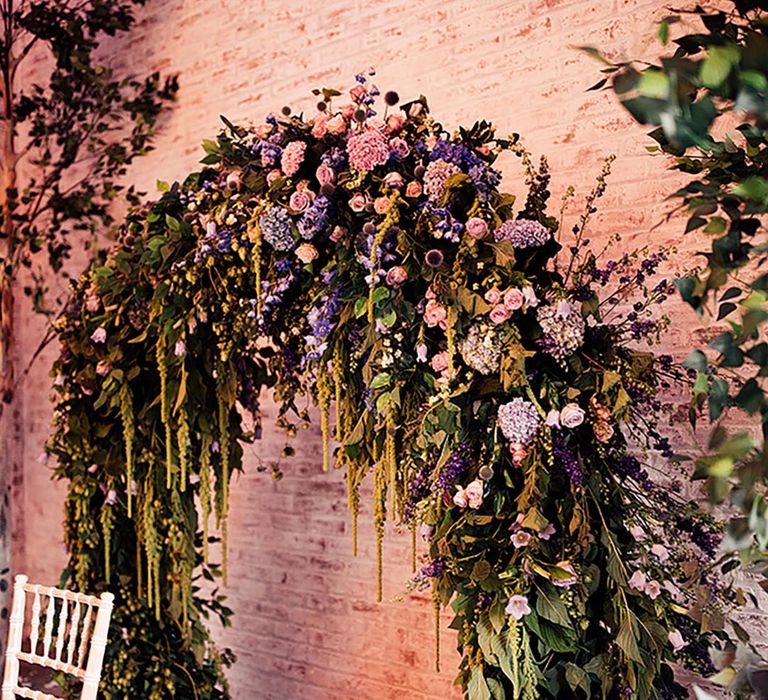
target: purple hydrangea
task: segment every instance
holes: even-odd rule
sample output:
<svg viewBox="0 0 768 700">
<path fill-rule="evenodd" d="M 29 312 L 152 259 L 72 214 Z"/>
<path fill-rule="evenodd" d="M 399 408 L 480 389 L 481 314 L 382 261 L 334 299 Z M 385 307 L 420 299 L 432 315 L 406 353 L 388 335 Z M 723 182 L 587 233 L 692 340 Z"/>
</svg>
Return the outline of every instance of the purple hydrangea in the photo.
<svg viewBox="0 0 768 700">
<path fill-rule="evenodd" d="M 292 250 L 295 246 L 295 244 L 291 230 L 291 217 L 283 207 L 273 206 L 260 216 L 259 221 L 261 228 L 263 237 L 275 250 L 283 252 Z"/>
<path fill-rule="evenodd" d="M 510 241 L 515 248 L 522 248 L 539 247 L 544 245 L 551 239 L 551 231 L 538 222 L 533 220 L 522 219 L 505 221 L 495 232 L 495 238 L 496 242 L 505 240 Z"/>
</svg>

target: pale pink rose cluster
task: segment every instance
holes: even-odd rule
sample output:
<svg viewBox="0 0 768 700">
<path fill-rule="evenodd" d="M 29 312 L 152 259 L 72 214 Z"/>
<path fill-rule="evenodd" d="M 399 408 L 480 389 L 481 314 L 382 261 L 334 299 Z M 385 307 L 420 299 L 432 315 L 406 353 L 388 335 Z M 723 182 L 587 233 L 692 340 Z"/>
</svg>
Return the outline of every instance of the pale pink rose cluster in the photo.
<svg viewBox="0 0 768 700">
<path fill-rule="evenodd" d="M 457 486 L 457 492 L 453 498 L 453 503 L 463 509 L 468 508 L 477 509 L 481 507 L 483 502 L 483 482 L 477 479 L 468 484 L 465 488 L 461 486 Z"/>
<path fill-rule="evenodd" d="M 539 301 L 532 287 L 528 286 L 521 288 L 512 287 L 506 290 L 502 291 L 495 287 L 487 291 L 484 296 L 484 300 L 492 307 L 489 316 L 490 320 L 496 325 L 506 322 L 511 316 L 513 312 L 520 309 L 524 306 L 528 308 L 532 308 L 538 305 Z"/>
<path fill-rule="evenodd" d="M 444 330 L 447 328 L 447 312 L 445 308 L 437 302 L 434 293 L 430 287 L 426 295 L 427 300 L 423 315 L 426 325 L 430 327 L 439 327 Z"/>
<path fill-rule="evenodd" d="M 654 601 L 661 593 L 661 585 L 656 580 L 649 580 L 644 572 L 640 570 L 636 570 L 628 582 L 629 586 L 635 590 L 645 593 Z"/>
<path fill-rule="evenodd" d="M 297 185 L 296 189 L 291 195 L 289 201 L 290 208 L 297 212 L 303 212 L 310 206 L 315 199 L 315 194 L 309 187 L 309 182 L 306 180 L 302 180 Z"/>
<path fill-rule="evenodd" d="M 576 428 L 584 422 L 585 416 L 585 411 L 576 403 L 572 402 L 567 404 L 560 410 L 554 409 L 548 413 L 545 423 L 550 427 L 559 428 L 563 427 L 571 429 Z"/>
<path fill-rule="evenodd" d="M 302 141 L 293 141 L 286 146 L 281 156 L 281 168 L 286 176 L 291 177 L 297 173 L 304 159 L 306 148 L 306 143 Z"/>
<path fill-rule="evenodd" d="M 347 150 L 350 166 L 359 171 L 369 171 L 380 165 L 384 165 L 389 160 L 390 152 L 388 140 L 381 130 L 373 128 L 368 128 L 351 136 L 347 143 Z"/>
<path fill-rule="evenodd" d="M 321 111 L 314 119 L 311 134 L 317 139 L 321 139 L 327 135 L 333 135 L 337 136 L 346 133 L 348 126 L 348 119 L 342 112 L 333 116 Z"/>
<path fill-rule="evenodd" d="M 295 254 L 301 263 L 308 264 L 317 259 L 319 254 L 317 249 L 312 243 L 301 243 L 295 250 Z"/>
</svg>

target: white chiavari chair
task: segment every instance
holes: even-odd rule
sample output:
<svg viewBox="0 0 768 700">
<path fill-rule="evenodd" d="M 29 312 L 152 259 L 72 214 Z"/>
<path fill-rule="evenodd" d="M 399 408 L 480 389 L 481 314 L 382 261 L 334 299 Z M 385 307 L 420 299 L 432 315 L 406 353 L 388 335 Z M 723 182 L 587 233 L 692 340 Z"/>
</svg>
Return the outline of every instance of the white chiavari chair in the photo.
<svg viewBox="0 0 768 700">
<path fill-rule="evenodd" d="M 104 593 L 99 597 L 29 583 L 26 575 L 17 575 L 15 579 L 1 700 L 27 698 L 31 700 L 58 700 L 54 695 L 19 686 L 20 663 L 23 662 L 62 672 L 82 680 L 81 700 L 96 700 L 114 599 L 112 593 Z M 28 596 L 32 600 L 28 639 L 24 640 Z"/>
</svg>

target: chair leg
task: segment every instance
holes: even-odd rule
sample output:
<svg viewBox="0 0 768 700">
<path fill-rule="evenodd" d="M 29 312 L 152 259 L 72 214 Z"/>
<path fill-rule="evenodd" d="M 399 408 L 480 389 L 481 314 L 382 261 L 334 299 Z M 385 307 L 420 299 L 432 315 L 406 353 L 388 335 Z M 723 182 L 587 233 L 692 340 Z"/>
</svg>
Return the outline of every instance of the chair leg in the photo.
<svg viewBox="0 0 768 700">
<path fill-rule="evenodd" d="M 26 575 L 17 575 L 15 578 L 12 607 L 10 619 L 8 641 L 6 651 L 4 675 L 2 689 L 2 700 L 15 700 L 13 689 L 18 685 L 19 669 L 19 662 L 17 655 L 21 650 L 21 646 L 25 612 L 25 605 L 26 599 L 24 587 L 28 579 Z"/>
</svg>

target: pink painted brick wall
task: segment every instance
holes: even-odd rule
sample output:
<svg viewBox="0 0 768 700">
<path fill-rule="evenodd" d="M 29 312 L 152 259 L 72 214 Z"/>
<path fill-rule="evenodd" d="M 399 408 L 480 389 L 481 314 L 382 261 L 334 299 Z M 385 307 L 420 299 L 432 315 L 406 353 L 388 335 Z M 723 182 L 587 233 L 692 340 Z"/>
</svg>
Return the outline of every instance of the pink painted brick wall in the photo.
<svg viewBox="0 0 768 700">
<path fill-rule="evenodd" d="M 155 151 L 132 169 L 132 180 L 151 193 L 156 179 L 180 178 L 197 165 L 200 140 L 217 132 L 220 113 L 235 121 L 257 120 L 286 104 L 312 112 L 311 87 L 349 87 L 354 73 L 374 65 L 380 89 L 397 89 L 404 99 L 426 93 L 435 116 L 449 127 L 483 118 L 494 120 L 501 134 L 518 131 L 535 155 L 548 154 L 554 173 L 555 199 L 571 183 L 584 195 L 609 152 L 620 156 L 593 228 L 595 239 L 620 231 L 629 245 L 669 243 L 681 229 L 679 220 L 654 229 L 668 207 L 663 198 L 676 186 L 662 159 L 646 155 L 644 132 L 627 118 L 610 94 L 584 92 L 596 80 L 598 65 L 571 47 L 588 43 L 611 49 L 616 56 L 653 54 L 654 22 L 666 12 L 660 0 L 328 0 L 218 0 L 150 0 L 130 38 L 120 38 L 108 46 L 111 57 L 122 68 L 141 75 L 156 69 L 180 73 L 181 87 L 177 108 L 165 118 Z M 231 674 L 234 697 L 246 700 L 444 699 L 459 696 L 451 686 L 457 660 L 452 634 L 443 633 L 443 673 L 433 673 L 432 613 L 428 596 L 403 594 L 409 572 L 409 538 L 390 532 L 385 544 L 385 604 L 376 604 L 372 528 L 362 514 L 360 557 L 352 558 L 343 475 L 320 473 L 318 429 L 313 428 L 297 442 L 298 455 L 283 465 L 287 476 L 278 483 L 256 469 L 258 463 L 277 459 L 284 437 L 269 425 L 275 409 L 267 403 L 264 440 L 248 452 L 245 474 L 236 479 L 232 492 L 230 603 L 236 614 L 233 628 L 216 634 L 240 656 Z M 55 582 L 65 557 L 59 543 L 63 487 L 49 482 L 49 471 L 37 461 L 50 426 L 47 367 L 55 351 L 49 348 L 25 384 L 22 399 L 24 427 L 24 485 L 16 501 L 23 525 L 17 538 L 17 564 L 35 580 Z M 686 308 L 675 302 L 669 308 L 675 319 L 666 348 L 681 355 L 698 323 Z M 23 355 L 35 348 L 42 330 L 39 318 L 23 314 Z M 509 190 L 520 192 L 519 167 L 511 157 L 502 163 Z M 691 257 L 682 253 L 673 265 L 680 269 L 692 264 Z"/>
</svg>

